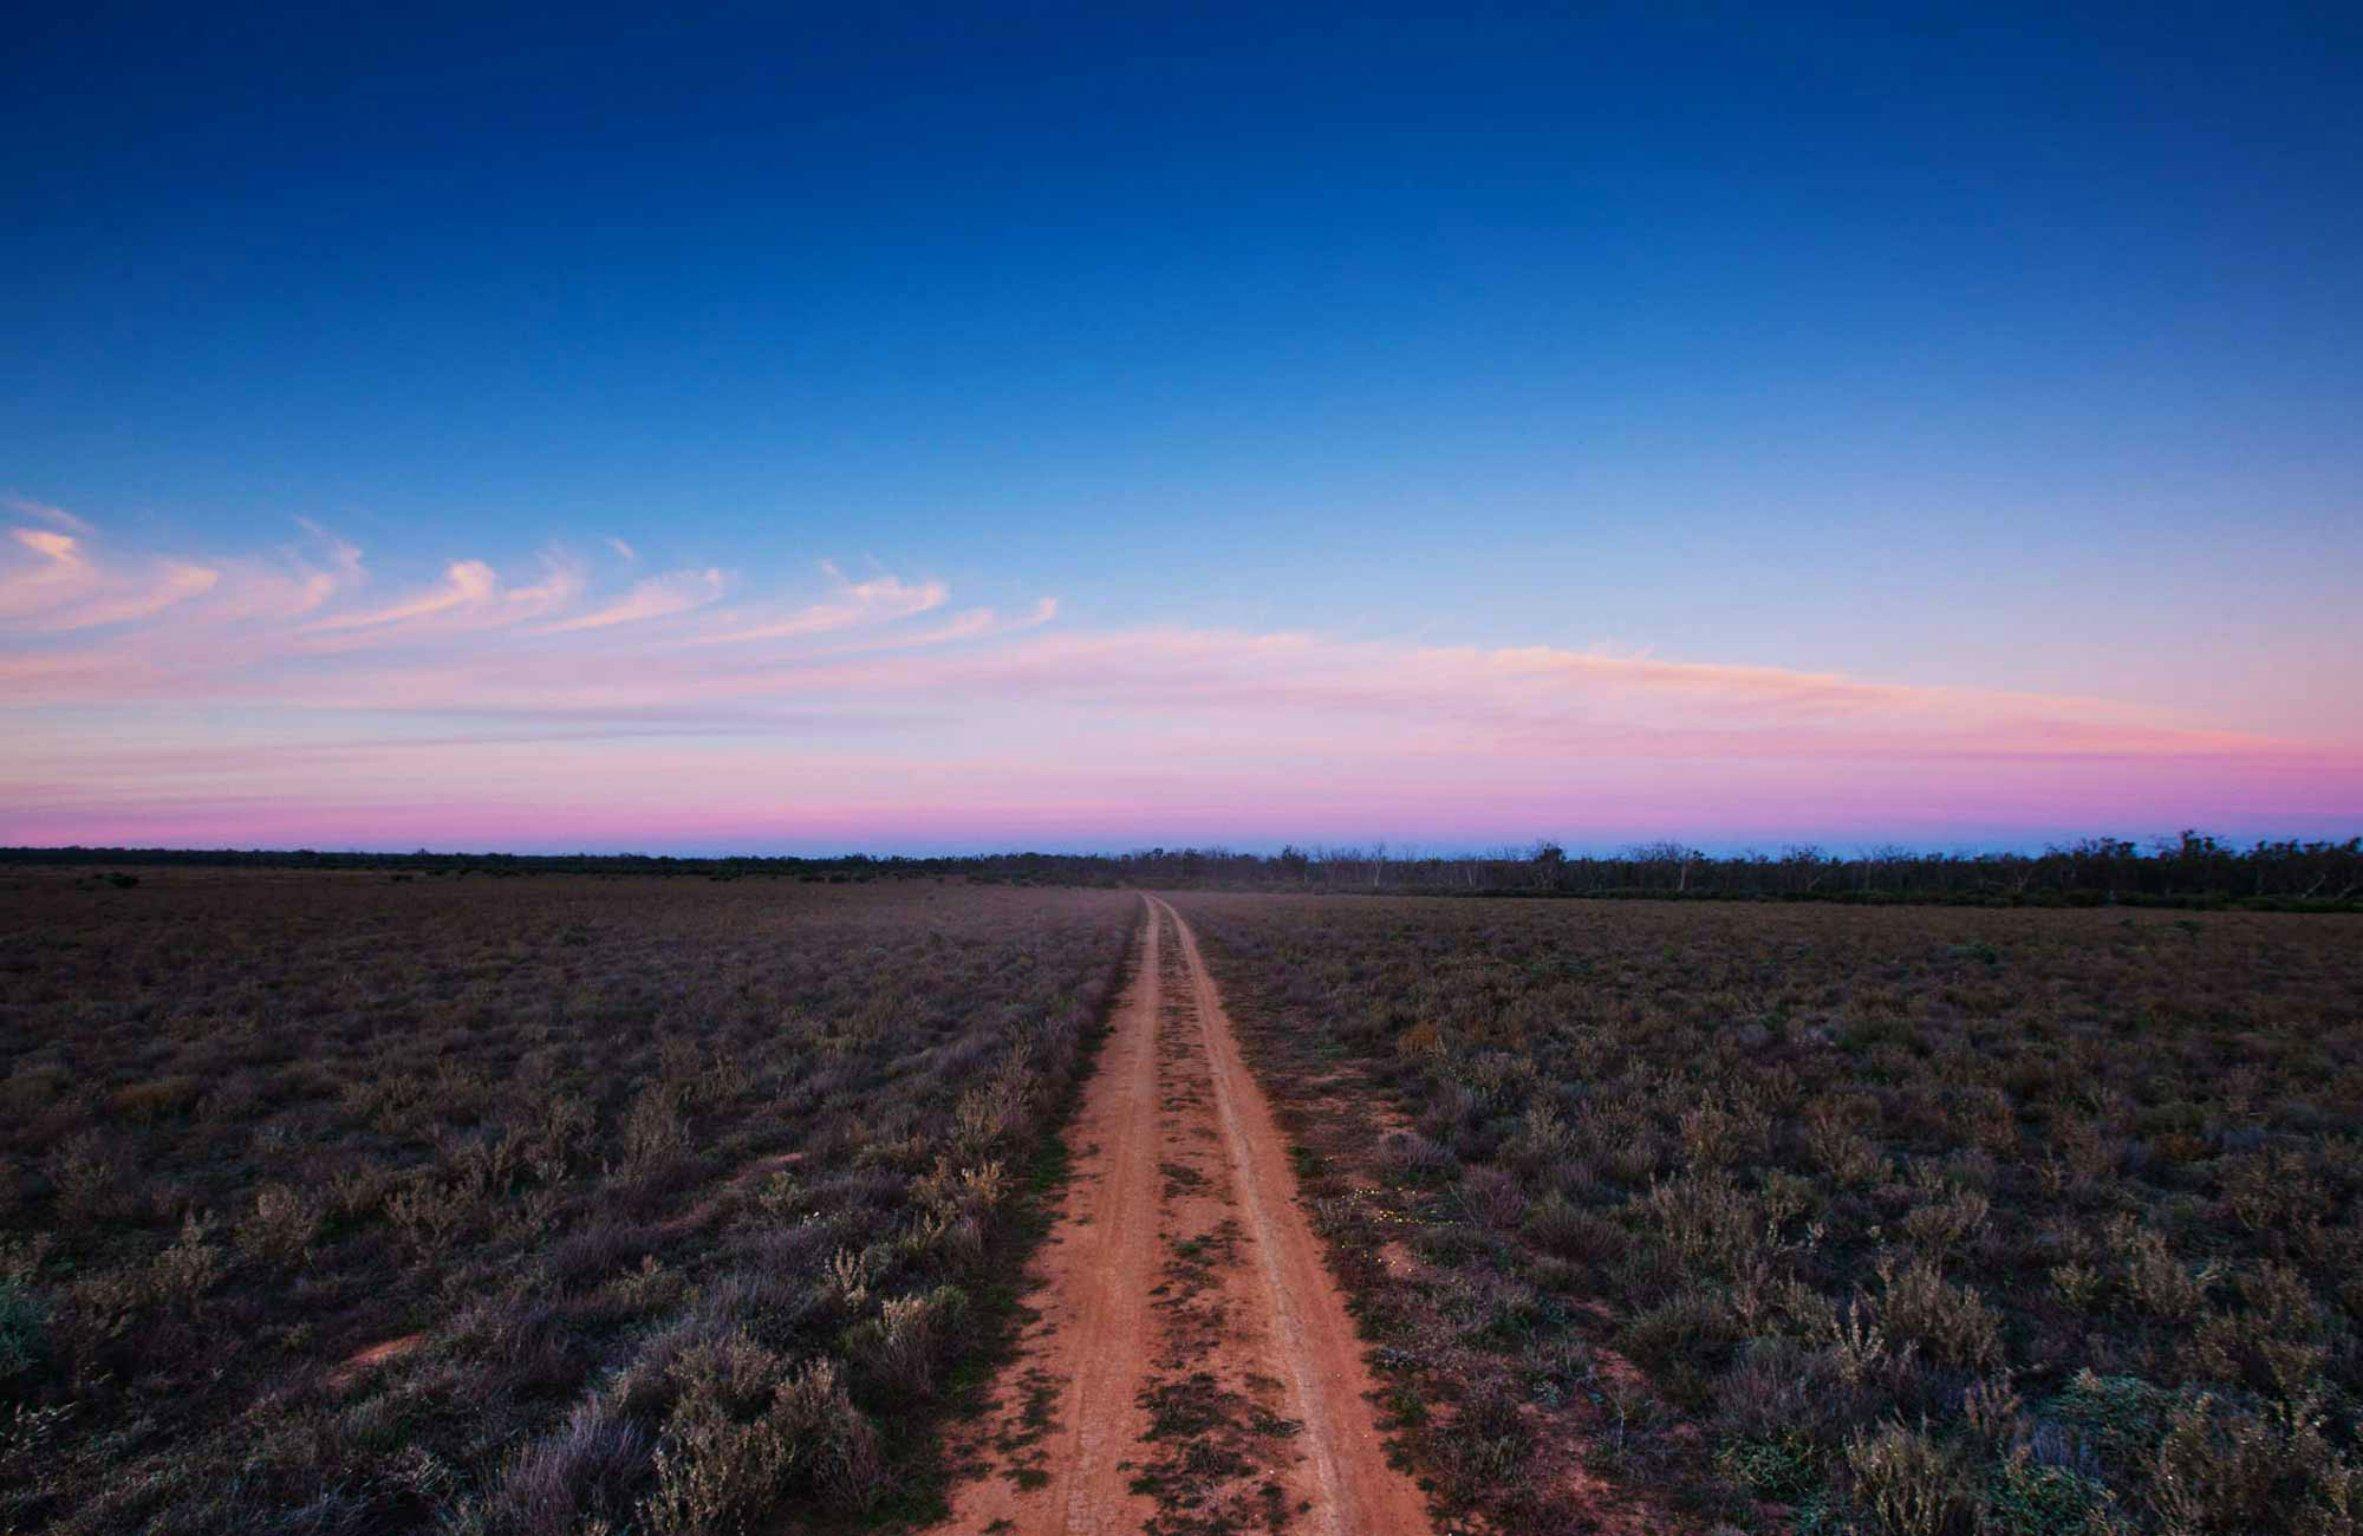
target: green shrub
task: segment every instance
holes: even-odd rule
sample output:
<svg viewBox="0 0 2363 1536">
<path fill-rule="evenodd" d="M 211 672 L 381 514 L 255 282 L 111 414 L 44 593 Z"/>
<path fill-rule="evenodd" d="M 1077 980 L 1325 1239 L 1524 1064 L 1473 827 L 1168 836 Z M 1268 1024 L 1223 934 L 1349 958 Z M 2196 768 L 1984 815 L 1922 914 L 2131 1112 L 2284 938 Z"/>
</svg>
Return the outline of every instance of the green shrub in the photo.
<svg viewBox="0 0 2363 1536">
<path fill-rule="evenodd" d="M 1770 1438 L 1745 1439 L 1727 1442 L 1717 1454 L 1717 1465 L 1727 1478 L 1756 1497 L 1792 1505 L 1803 1503 L 1826 1486 L 1826 1477 L 1812 1443 L 1805 1435 L 1792 1433 Z"/>
<path fill-rule="evenodd" d="M 36 1367 L 46 1360 L 49 1349 L 50 1305 L 45 1297 L 24 1280 L 12 1276 L 0 1278 L 0 1382 Z"/>
<path fill-rule="evenodd" d="M 1981 1530 L 1994 1536 L 2107 1536 L 2122 1529 L 2111 1491 L 2094 1479 L 2066 1467 L 2038 1464 L 2021 1456 L 2006 1461 L 1988 1482 Z"/>
<path fill-rule="evenodd" d="M 2140 1378 L 2127 1376 L 2101 1376 L 2088 1368 L 2079 1372 L 2045 1407 L 2045 1415 L 2066 1426 L 2109 1466 L 2120 1468 L 2148 1459 L 2163 1435 L 2175 1402 L 2172 1393 Z"/>
</svg>

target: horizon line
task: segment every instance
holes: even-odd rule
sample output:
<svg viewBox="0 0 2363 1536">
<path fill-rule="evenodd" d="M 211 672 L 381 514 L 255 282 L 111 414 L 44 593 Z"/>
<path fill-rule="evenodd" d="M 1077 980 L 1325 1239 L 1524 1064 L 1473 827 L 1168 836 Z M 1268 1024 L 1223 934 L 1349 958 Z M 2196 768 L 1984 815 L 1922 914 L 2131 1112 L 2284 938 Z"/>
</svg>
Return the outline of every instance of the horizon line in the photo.
<svg viewBox="0 0 2363 1536">
<path fill-rule="evenodd" d="M 2087 851 L 2095 845 L 2120 845 L 2138 857 L 2170 853 L 2194 841 L 2237 855 L 2277 848 L 2340 849 L 2363 843 L 2363 830 L 2344 837 L 2262 836 L 2239 840 L 2195 828 L 2137 836 L 2098 832 L 2034 843 L 1912 843 L 1896 840 L 1844 844 L 1802 838 L 1770 846 L 1757 842 L 1694 844 L 1675 836 L 1635 839 L 1611 844 L 1576 844 L 1543 835 L 1517 845 L 1430 847 L 1408 840 L 1233 845 L 1222 843 L 1157 843 L 1076 847 L 1005 845 L 925 852 L 856 847 L 832 852 L 666 852 L 635 848 L 524 849 L 479 847 L 318 846 L 32 843 L 0 844 L 0 861 L 50 855 L 294 857 L 559 860 L 596 859 L 704 863 L 745 862 L 809 863 L 864 862 L 955 863 L 1027 858 L 1124 860 L 1133 858 L 1194 856 L 1273 860 L 1293 853 L 1317 863 L 1327 860 L 1413 864 L 1425 862 L 1536 862 L 1549 847 L 1568 859 L 1615 860 L 1680 857 L 1717 861 L 1778 860 L 1811 856 L 1833 862 L 1872 858 L 2029 858 Z"/>
</svg>

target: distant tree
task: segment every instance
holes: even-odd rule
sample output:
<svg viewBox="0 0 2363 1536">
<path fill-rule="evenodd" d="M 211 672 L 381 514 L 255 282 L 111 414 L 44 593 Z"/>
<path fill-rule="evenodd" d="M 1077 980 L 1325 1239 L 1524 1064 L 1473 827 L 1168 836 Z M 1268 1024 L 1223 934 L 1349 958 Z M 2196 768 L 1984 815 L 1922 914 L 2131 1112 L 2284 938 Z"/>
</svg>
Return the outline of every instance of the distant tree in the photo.
<svg viewBox="0 0 2363 1536">
<path fill-rule="evenodd" d="M 1674 878 L 1674 890 L 1679 894 L 1687 892 L 1692 866 L 1706 856 L 1700 851 L 1674 839 L 1637 847 L 1632 850 L 1632 858 L 1643 871 L 1662 869 Z M 1645 873 L 1643 883 L 1648 883 Z"/>
</svg>

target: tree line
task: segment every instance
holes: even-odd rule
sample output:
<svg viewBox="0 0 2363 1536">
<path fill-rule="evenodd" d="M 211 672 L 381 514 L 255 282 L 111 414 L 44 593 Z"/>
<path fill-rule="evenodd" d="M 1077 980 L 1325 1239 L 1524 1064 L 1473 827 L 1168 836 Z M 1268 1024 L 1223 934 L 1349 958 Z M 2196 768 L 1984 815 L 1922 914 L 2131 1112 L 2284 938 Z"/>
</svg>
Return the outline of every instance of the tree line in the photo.
<svg viewBox="0 0 2363 1536">
<path fill-rule="evenodd" d="M 917 878 L 953 878 L 1001 883 L 1504 896 L 2063 905 L 2244 906 L 2304 910 L 2363 910 L 2363 837 L 2337 841 L 2264 840 L 2242 845 L 2196 831 L 2148 842 L 2094 837 L 2033 852 L 1934 852 L 1895 846 L 1846 853 L 1799 845 L 1772 852 L 1713 854 L 1670 840 L 1605 853 L 1572 852 L 1554 841 L 1484 853 L 1436 853 L 1372 846 L 1284 848 L 1276 853 L 1161 847 L 1114 854 L 1008 853 L 948 856 L 698 857 L 622 854 L 393 853 L 300 850 L 183 850 L 69 847 L 0 849 L 0 862 L 91 867 L 194 866 L 335 870 L 455 877 L 497 877 L 550 873 L 792 879 L 834 883 Z"/>
</svg>

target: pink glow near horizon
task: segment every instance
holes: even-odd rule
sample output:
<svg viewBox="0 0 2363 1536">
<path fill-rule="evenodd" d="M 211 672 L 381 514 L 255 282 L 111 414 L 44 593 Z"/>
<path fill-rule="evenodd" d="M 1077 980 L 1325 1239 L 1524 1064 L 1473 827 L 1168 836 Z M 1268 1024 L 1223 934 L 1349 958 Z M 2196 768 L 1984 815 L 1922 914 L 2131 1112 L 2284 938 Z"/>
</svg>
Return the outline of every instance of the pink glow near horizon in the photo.
<svg viewBox="0 0 2363 1536">
<path fill-rule="evenodd" d="M 317 529 L 281 550 L 207 562 L 117 551 L 70 513 L 43 509 L 9 534 L 0 563 L 0 705 L 12 718 L 0 759 L 0 842 L 519 847 L 923 846 L 1398 838 L 1449 846 L 1556 837 L 1955 839 L 2180 827 L 2349 835 L 2363 815 L 2363 747 L 2233 732 L 2108 701 L 1531 646 L 1489 649 L 1179 627 L 1068 628 L 1048 597 L 1013 615 L 955 606 L 944 582 L 824 571 L 819 592 L 771 601 L 719 568 L 641 574 L 627 545 L 618 577 L 556 553 L 516 580 L 482 559 L 456 559 L 415 589 L 375 593 L 361 551 Z"/>
</svg>

